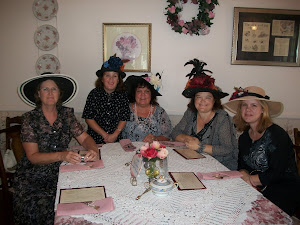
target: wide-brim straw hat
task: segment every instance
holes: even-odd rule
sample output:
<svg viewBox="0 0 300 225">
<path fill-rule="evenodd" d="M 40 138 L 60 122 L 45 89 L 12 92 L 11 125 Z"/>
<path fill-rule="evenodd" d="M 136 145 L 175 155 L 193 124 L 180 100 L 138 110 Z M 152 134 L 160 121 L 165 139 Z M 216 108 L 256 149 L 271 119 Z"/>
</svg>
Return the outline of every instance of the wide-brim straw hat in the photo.
<svg viewBox="0 0 300 225">
<path fill-rule="evenodd" d="M 250 86 L 243 89 L 241 88 L 237 89 L 232 95 L 228 102 L 224 104 L 224 107 L 234 114 L 236 114 L 239 106 L 240 101 L 247 100 L 260 100 L 265 101 L 268 105 L 269 109 L 269 113 L 271 117 L 276 117 L 280 115 L 283 111 L 284 107 L 282 103 L 278 101 L 274 101 L 270 100 L 269 96 L 267 96 L 265 92 L 262 88 L 255 86 Z"/>
<path fill-rule="evenodd" d="M 47 80 L 52 80 L 56 82 L 63 94 L 62 99 L 62 104 L 64 105 L 72 101 L 75 97 L 77 93 L 78 87 L 76 80 L 69 76 L 62 74 L 49 74 L 45 75 L 42 75 L 30 78 L 24 81 L 18 88 L 18 93 L 20 97 L 24 102 L 33 107 L 35 107 L 36 106 L 34 94 L 39 83 L 40 83 Z"/>
</svg>

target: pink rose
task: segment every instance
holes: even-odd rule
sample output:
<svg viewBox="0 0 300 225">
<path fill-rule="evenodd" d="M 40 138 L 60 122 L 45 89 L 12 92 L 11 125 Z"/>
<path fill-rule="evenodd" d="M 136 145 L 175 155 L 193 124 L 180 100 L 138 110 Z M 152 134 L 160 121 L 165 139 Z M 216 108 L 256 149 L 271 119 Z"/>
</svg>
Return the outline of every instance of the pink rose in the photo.
<svg viewBox="0 0 300 225">
<path fill-rule="evenodd" d="M 175 14 L 176 7 L 174 6 L 171 7 L 170 8 L 169 6 L 168 11 L 173 14 L 174 12 Z"/>
<path fill-rule="evenodd" d="M 185 28 L 182 28 L 182 32 L 185 34 L 189 33 L 187 32 L 189 31 Z"/>
<path fill-rule="evenodd" d="M 145 145 L 140 148 L 141 153 L 143 150 L 143 152 L 147 150 L 149 147 L 149 143 L 146 143 Z"/>
<path fill-rule="evenodd" d="M 159 149 L 160 147 L 160 143 L 157 141 L 153 141 L 150 146 L 150 148 Z"/>
<path fill-rule="evenodd" d="M 146 158 L 151 159 L 156 157 L 158 153 L 158 151 L 156 151 L 156 150 L 152 148 L 149 148 L 145 151 L 141 151 L 142 156 Z"/>
<path fill-rule="evenodd" d="M 181 27 L 182 26 L 185 24 L 183 20 L 179 20 L 178 23 Z"/>
<path fill-rule="evenodd" d="M 206 0 L 206 1 L 209 5 L 211 2 L 211 0 Z"/>
<path fill-rule="evenodd" d="M 214 18 L 215 16 L 215 14 L 211 11 L 209 11 L 209 18 Z"/>
<path fill-rule="evenodd" d="M 168 150 L 165 148 L 161 148 L 157 155 L 158 158 L 162 159 L 166 158 L 168 154 Z"/>
</svg>

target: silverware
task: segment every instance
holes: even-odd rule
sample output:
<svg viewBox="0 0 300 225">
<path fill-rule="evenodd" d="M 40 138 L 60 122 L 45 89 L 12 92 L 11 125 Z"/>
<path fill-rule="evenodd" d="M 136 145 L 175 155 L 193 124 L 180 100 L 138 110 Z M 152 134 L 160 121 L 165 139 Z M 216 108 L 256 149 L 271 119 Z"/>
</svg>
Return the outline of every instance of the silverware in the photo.
<svg viewBox="0 0 300 225">
<path fill-rule="evenodd" d="M 139 200 L 141 197 L 143 195 L 151 190 L 150 186 L 149 188 L 148 188 L 140 195 L 136 197 L 136 200 Z"/>
<path fill-rule="evenodd" d="M 127 166 L 131 165 L 131 161 L 126 163 L 125 162 L 125 166 Z"/>
<path fill-rule="evenodd" d="M 95 209 L 96 210 L 100 209 L 100 206 L 98 206 L 94 205 L 94 202 L 92 201 L 88 201 L 86 202 L 81 202 L 84 204 Z"/>
</svg>

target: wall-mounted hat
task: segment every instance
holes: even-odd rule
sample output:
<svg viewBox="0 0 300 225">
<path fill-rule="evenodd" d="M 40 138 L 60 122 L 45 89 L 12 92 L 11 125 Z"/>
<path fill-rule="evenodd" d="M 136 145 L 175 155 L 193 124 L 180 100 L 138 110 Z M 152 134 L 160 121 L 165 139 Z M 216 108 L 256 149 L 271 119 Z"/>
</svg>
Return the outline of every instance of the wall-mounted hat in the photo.
<svg viewBox="0 0 300 225">
<path fill-rule="evenodd" d="M 265 101 L 268 105 L 269 109 L 269 113 L 271 117 L 276 117 L 280 115 L 283 111 L 284 107 L 282 103 L 277 101 L 271 101 L 269 96 L 267 96 L 265 92 L 262 88 L 255 86 L 250 86 L 243 89 L 244 88 L 235 88 L 236 91 L 234 92 L 228 102 L 224 104 L 224 107 L 233 113 L 237 114 L 237 110 L 239 106 L 240 101 L 245 100 L 261 100 Z"/>
<path fill-rule="evenodd" d="M 63 93 L 62 100 L 62 104 L 64 105 L 72 101 L 75 97 L 77 93 L 78 87 L 78 85 L 75 79 L 66 75 L 60 74 L 44 74 L 46 75 L 42 75 L 31 78 L 24 81 L 18 88 L 18 93 L 20 97 L 24 102 L 33 107 L 36 107 L 34 95 L 37 87 L 39 83 L 40 83 L 47 80 L 52 80 L 56 82 Z"/>
<path fill-rule="evenodd" d="M 201 92 L 209 92 L 216 96 L 220 98 L 222 98 L 228 95 L 228 93 L 224 93 L 221 89 L 214 84 L 215 80 L 215 79 L 205 73 L 208 72 L 213 73 L 209 70 L 203 69 L 204 66 L 207 65 L 205 62 L 199 61 L 198 59 L 194 59 L 184 64 L 186 65 L 183 66 L 190 64 L 194 65 L 194 67 L 189 74 L 185 76 L 190 78 L 186 85 L 185 89 L 182 93 L 185 97 L 190 98 L 192 98 L 196 93 Z"/>
<path fill-rule="evenodd" d="M 155 96 L 163 96 L 158 92 L 161 86 L 161 75 L 158 73 L 154 74 L 156 75 L 153 74 L 150 76 L 147 74 L 140 76 L 132 75 L 128 77 L 124 83 L 125 87 L 126 90 L 129 91 L 134 89 L 137 85 L 137 84 L 145 82 L 149 84 L 147 86 L 152 89 L 155 94 Z"/>
<path fill-rule="evenodd" d="M 98 77 L 102 76 L 104 72 L 109 71 L 111 71 L 118 72 L 120 76 L 122 79 L 126 77 L 126 76 L 125 72 L 123 72 L 125 65 L 122 60 L 118 57 L 114 56 L 111 56 L 108 60 L 104 62 L 100 70 L 97 71 L 96 74 Z"/>
</svg>

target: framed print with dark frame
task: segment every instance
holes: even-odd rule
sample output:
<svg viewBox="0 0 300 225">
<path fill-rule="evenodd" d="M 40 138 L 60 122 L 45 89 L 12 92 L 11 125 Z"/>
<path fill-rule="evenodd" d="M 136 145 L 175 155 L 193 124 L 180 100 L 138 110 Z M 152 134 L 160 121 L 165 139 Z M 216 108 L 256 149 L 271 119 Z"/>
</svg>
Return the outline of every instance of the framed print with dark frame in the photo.
<svg viewBox="0 0 300 225">
<path fill-rule="evenodd" d="M 300 66 L 300 42 L 299 38 L 300 26 L 300 10 L 294 10 L 269 9 L 249 8 L 234 8 L 234 22 L 233 31 L 232 54 L 232 58 L 231 63 L 241 65 L 290 66 Z"/>
<path fill-rule="evenodd" d="M 124 72 L 130 71 L 135 72 L 151 72 L 151 23 L 103 23 L 103 62 L 107 61 L 109 57 L 115 54 L 122 59 L 125 64 Z"/>
</svg>

